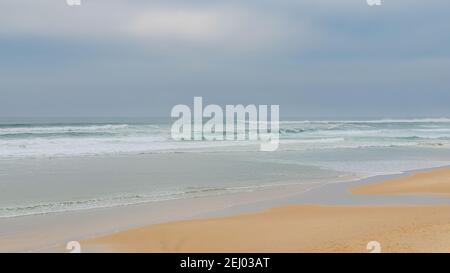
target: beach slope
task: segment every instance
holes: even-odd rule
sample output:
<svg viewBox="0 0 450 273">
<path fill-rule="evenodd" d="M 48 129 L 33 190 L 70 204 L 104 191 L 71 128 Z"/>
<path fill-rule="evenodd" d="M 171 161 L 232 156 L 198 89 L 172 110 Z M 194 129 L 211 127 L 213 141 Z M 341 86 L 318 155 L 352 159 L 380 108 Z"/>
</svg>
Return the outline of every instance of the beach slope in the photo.
<svg viewBox="0 0 450 273">
<path fill-rule="evenodd" d="M 383 252 L 450 252 L 450 205 L 396 205 L 374 206 L 329 206 L 300 204 L 277 207 L 257 213 L 218 218 L 173 222 L 138 228 L 88 240 L 81 243 L 89 249 L 108 252 L 314 252 L 368 252 L 367 245 L 369 241 L 379 241 Z M 434 171 L 417 173 L 405 177 L 384 182 L 366 185 L 350 190 L 356 194 L 425 194 L 446 195 L 450 193 L 450 169 L 439 169 Z"/>
<path fill-rule="evenodd" d="M 385 181 L 378 183 L 374 183 L 363 185 L 350 189 L 353 194 L 378 195 L 425 195 L 446 196 L 450 196 L 450 168 L 444 168 L 440 169 L 437 169 L 433 171 L 429 171 L 415 172 L 409 175 L 390 180 Z"/>
</svg>

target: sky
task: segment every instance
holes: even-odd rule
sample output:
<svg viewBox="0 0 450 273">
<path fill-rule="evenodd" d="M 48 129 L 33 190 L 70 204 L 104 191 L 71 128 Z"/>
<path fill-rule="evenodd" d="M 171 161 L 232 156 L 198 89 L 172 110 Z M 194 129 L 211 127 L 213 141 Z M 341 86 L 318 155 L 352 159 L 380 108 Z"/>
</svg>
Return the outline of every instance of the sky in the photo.
<svg viewBox="0 0 450 273">
<path fill-rule="evenodd" d="M 282 117 L 322 118 L 417 117 L 450 117 L 450 0 L 384 0 L 382 6 L 371 7 L 363 0 L 119 0 L 82 0 L 82 6 L 69 7 L 64 0 L 1 0 L 0 5 L 0 117 L 169 117 L 172 107 L 177 104 L 193 104 L 193 96 L 203 96 L 205 104 L 279 104 Z"/>
</svg>

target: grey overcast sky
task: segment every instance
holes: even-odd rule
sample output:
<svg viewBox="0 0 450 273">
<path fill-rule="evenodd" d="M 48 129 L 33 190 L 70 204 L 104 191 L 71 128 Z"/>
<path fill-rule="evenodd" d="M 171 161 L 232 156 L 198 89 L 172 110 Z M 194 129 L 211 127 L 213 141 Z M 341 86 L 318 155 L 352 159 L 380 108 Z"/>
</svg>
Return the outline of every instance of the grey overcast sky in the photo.
<svg viewBox="0 0 450 273">
<path fill-rule="evenodd" d="M 173 104 L 191 104 L 194 96 L 204 96 L 205 103 L 224 104 L 279 104 L 282 116 L 339 118 L 347 117 L 450 117 L 450 0 L 384 0 L 381 7 L 371 7 L 363 0 L 151 0 L 82 0 L 81 7 L 70 7 L 62 0 L 1 0 L 0 5 L 0 117 L 135 116 L 168 116 Z"/>
</svg>

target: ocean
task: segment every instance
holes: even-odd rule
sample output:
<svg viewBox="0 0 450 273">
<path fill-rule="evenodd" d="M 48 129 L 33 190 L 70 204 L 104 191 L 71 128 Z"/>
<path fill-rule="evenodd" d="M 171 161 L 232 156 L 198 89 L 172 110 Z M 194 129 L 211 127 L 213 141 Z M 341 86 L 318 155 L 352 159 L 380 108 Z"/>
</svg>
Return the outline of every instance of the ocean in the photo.
<svg viewBox="0 0 450 273">
<path fill-rule="evenodd" d="M 131 119 L 118 118 L 114 119 L 0 119 L 0 218 L 119 206 L 186 198 L 193 198 L 259 190 L 274 187 L 302 184 L 314 186 L 406 171 L 450 165 L 450 118 L 431 119 L 329 120 L 285 120 L 280 122 L 280 146 L 277 152 L 260 152 L 258 144 L 241 141 L 173 141 L 170 136 L 170 121 L 162 119 Z"/>
</svg>

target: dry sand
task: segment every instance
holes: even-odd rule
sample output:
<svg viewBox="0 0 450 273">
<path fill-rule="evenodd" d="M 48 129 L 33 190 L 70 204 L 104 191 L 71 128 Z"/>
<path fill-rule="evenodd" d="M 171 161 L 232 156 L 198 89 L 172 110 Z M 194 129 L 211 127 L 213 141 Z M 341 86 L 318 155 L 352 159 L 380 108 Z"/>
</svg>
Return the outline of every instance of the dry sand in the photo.
<svg viewBox="0 0 450 273">
<path fill-rule="evenodd" d="M 450 168 L 444 168 L 432 171 L 411 173 L 411 175 L 405 176 L 395 179 L 385 181 L 380 183 L 376 183 L 359 186 L 349 190 L 354 194 L 379 195 L 425 195 L 446 196 L 450 196 Z"/>
<path fill-rule="evenodd" d="M 379 241 L 383 252 L 450 252 L 450 205 L 416 206 L 329 206 L 307 205 L 292 205 L 279 207 L 258 213 L 220 218 L 174 222 L 134 229 L 84 241 L 82 244 L 91 248 L 114 252 L 368 252 L 366 246 L 369 241 Z M 446 194 L 450 193 L 450 169 L 442 169 L 434 171 L 416 174 L 403 178 L 366 186 L 351 190 L 355 193 L 374 194 L 408 194 L 419 193 Z"/>
</svg>

